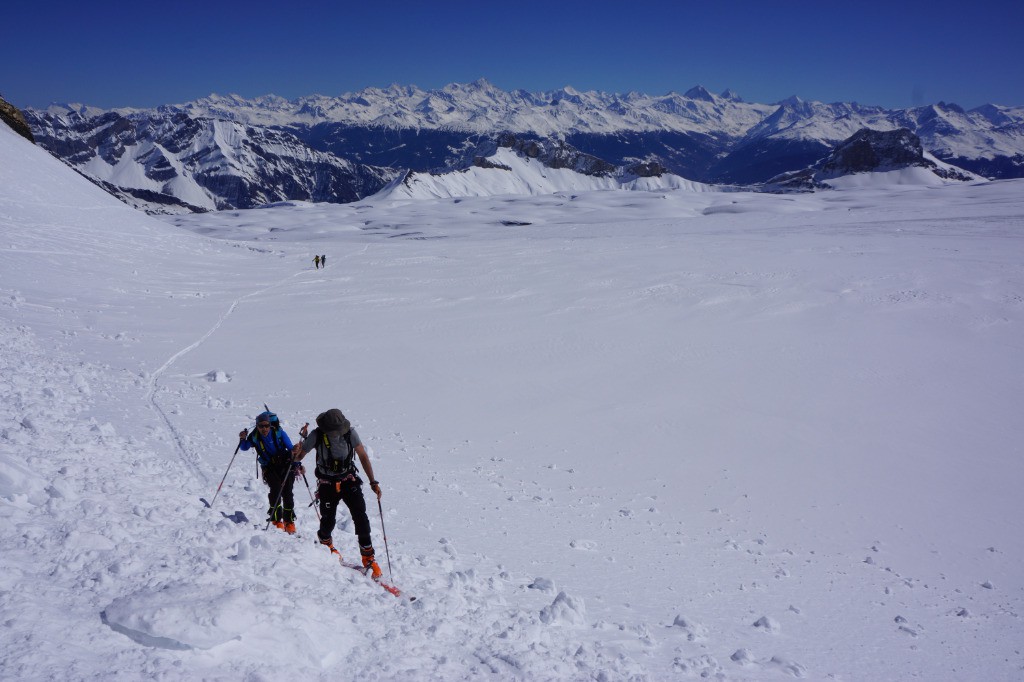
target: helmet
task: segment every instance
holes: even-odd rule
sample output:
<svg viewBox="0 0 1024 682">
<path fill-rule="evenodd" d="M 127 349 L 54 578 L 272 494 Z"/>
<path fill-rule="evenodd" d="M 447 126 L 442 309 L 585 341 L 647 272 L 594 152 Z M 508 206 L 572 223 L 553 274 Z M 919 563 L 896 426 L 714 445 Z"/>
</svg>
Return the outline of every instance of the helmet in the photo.
<svg viewBox="0 0 1024 682">
<path fill-rule="evenodd" d="M 280 426 L 280 422 L 279 417 L 274 413 L 269 411 L 265 411 L 256 416 L 256 422 L 258 423 L 262 421 L 268 421 L 272 427 L 277 428 Z"/>
</svg>

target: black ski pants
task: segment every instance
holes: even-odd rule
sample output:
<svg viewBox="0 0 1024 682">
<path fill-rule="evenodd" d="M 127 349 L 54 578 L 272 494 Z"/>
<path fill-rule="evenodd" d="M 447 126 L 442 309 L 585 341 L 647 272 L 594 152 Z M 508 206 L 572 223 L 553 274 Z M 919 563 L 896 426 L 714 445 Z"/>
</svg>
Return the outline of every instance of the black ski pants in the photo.
<svg viewBox="0 0 1024 682">
<path fill-rule="evenodd" d="M 269 503 L 268 515 L 270 520 L 275 521 L 291 522 L 295 521 L 293 487 L 295 478 L 290 459 L 283 462 L 273 462 L 262 469 L 263 480 L 269 487 L 268 497 Z"/>
<path fill-rule="evenodd" d="M 320 480 L 318 486 L 319 507 L 321 512 L 321 523 L 319 533 L 321 539 L 330 538 L 336 524 L 336 516 L 339 502 L 343 502 L 349 509 L 361 549 L 372 548 L 370 525 L 367 514 L 365 501 L 362 490 L 362 481 L 357 478 L 349 481 L 332 481 Z"/>
</svg>

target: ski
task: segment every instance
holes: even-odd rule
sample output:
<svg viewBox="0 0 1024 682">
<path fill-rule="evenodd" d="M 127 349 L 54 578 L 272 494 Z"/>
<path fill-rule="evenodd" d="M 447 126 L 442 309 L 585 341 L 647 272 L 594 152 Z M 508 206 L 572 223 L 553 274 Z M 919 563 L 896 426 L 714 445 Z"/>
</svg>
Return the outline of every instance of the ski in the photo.
<svg viewBox="0 0 1024 682">
<path fill-rule="evenodd" d="M 380 586 L 385 590 L 394 596 L 401 598 L 405 596 L 398 588 L 380 580 L 374 580 L 368 573 L 369 569 L 357 564 L 347 562 L 343 559 L 339 559 L 340 565 L 358 572 Z M 416 600 L 416 597 L 405 597 L 411 602 Z"/>
</svg>

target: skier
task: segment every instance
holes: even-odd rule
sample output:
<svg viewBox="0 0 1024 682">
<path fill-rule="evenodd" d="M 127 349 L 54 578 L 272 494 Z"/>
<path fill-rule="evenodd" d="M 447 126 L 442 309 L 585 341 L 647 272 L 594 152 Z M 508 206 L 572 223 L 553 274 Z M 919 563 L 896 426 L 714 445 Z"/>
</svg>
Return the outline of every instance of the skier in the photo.
<svg viewBox="0 0 1024 682">
<path fill-rule="evenodd" d="M 302 427 L 300 433 L 303 439 L 294 446 L 293 457 L 298 462 L 309 452 L 316 449 L 317 494 L 321 513 L 321 524 L 317 534 L 319 541 L 340 558 L 340 554 L 333 544 L 331 534 L 335 527 L 338 502 L 344 502 L 351 514 L 358 539 L 363 567 L 370 569 L 375 580 L 381 577 L 381 570 L 375 560 L 362 484 L 355 465 L 353 455 L 357 455 L 363 471 L 369 479 L 369 485 L 379 500 L 382 494 L 379 482 L 375 480 L 368 454 L 358 434 L 340 410 L 335 408 L 322 413 L 316 417 L 317 428 L 308 433 L 308 425 Z"/>
<path fill-rule="evenodd" d="M 294 464 L 291 455 L 293 446 L 287 433 L 282 429 L 277 415 L 266 410 L 257 416 L 255 433 L 249 435 L 247 429 L 240 432 L 240 449 L 246 451 L 252 447 L 256 448 L 258 461 L 261 467 L 262 479 L 269 487 L 268 497 L 269 499 L 268 518 L 275 526 L 291 534 L 296 533 L 294 506 L 293 486 L 296 473 L 301 473 L 300 465 Z"/>
<path fill-rule="evenodd" d="M 320 265 L 321 259 L 319 255 L 315 255 L 315 256 L 313 260 L 316 269 L 320 269 Z"/>
<path fill-rule="evenodd" d="M 325 254 L 320 256 L 320 258 L 321 266 L 325 268 L 326 266 L 326 256 Z"/>
</svg>

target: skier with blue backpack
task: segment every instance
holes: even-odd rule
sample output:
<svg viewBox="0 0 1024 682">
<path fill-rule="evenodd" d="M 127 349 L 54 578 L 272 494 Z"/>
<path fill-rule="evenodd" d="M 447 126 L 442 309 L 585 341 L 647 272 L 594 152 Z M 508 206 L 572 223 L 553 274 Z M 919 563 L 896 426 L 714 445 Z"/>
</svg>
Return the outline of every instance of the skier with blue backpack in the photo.
<svg viewBox="0 0 1024 682">
<path fill-rule="evenodd" d="M 256 417 L 256 429 L 250 434 L 247 429 L 240 432 L 240 449 L 246 451 L 255 447 L 263 481 L 269 486 L 268 496 L 269 500 L 268 519 L 274 525 L 290 534 L 296 533 L 294 506 L 293 486 L 296 473 L 301 472 L 301 465 L 293 464 L 292 453 L 293 446 L 288 435 L 281 426 L 278 416 L 270 411 L 265 411 Z"/>
</svg>

